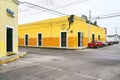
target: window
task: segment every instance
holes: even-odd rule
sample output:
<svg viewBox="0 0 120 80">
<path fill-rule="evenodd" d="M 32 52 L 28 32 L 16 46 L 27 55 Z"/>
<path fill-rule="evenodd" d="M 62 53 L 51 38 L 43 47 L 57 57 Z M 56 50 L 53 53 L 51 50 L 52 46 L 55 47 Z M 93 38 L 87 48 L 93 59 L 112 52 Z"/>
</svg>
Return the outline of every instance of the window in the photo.
<svg viewBox="0 0 120 80">
<path fill-rule="evenodd" d="M 96 35 L 92 34 L 92 42 L 95 42 L 95 36 Z"/>
<path fill-rule="evenodd" d="M 98 35 L 98 41 L 100 41 L 100 35 Z"/>
</svg>

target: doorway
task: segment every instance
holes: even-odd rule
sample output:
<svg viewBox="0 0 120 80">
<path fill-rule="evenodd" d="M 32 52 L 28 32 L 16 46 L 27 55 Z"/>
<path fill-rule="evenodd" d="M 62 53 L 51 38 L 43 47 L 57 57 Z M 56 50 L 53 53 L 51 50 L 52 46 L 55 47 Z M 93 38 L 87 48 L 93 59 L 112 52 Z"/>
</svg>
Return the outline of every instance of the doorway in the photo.
<svg viewBox="0 0 120 80">
<path fill-rule="evenodd" d="M 83 41 L 83 36 L 82 32 L 78 32 L 78 47 L 82 47 Z"/>
<path fill-rule="evenodd" d="M 38 46 L 42 46 L 42 34 L 40 32 L 38 35 Z"/>
<path fill-rule="evenodd" d="M 6 48 L 7 52 L 13 52 L 13 28 L 11 28 L 7 27 L 6 30 L 6 44 L 7 42 L 6 46 L 7 50 Z"/>
<path fill-rule="evenodd" d="M 61 32 L 61 47 L 66 47 L 67 45 L 67 32 Z"/>
<path fill-rule="evenodd" d="M 26 34 L 25 37 L 25 46 L 28 46 L 28 34 Z"/>
<path fill-rule="evenodd" d="M 98 35 L 98 41 L 100 41 L 100 35 Z"/>
<path fill-rule="evenodd" d="M 92 42 L 95 42 L 95 36 L 96 35 L 92 34 Z"/>
</svg>

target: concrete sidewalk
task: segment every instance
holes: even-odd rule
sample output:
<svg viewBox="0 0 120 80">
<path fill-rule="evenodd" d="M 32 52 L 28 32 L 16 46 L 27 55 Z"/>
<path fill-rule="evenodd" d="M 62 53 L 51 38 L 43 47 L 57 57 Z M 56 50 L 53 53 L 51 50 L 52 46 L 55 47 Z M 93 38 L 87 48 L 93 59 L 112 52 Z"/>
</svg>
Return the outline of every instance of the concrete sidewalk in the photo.
<svg viewBox="0 0 120 80">
<path fill-rule="evenodd" d="M 14 61 L 23 57 L 28 53 L 24 52 L 17 52 L 19 53 L 9 56 L 5 56 L 7 57 L 0 58 L 0 64 L 3 64 Z"/>
</svg>

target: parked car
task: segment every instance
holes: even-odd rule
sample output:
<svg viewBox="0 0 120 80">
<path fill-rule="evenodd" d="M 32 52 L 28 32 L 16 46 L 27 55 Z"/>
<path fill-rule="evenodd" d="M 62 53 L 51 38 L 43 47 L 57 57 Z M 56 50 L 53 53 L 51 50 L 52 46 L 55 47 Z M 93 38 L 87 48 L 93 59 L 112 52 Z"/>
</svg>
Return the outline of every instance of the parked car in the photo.
<svg viewBox="0 0 120 80">
<path fill-rule="evenodd" d="M 107 41 L 108 45 L 113 45 L 113 42 L 111 41 Z"/>
<path fill-rule="evenodd" d="M 88 48 L 94 48 L 103 47 L 103 43 L 99 41 L 95 41 L 95 42 L 88 43 Z"/>
<path fill-rule="evenodd" d="M 108 42 L 106 41 L 104 41 L 103 44 L 104 48 L 106 46 L 108 46 Z"/>
<path fill-rule="evenodd" d="M 97 43 L 93 42 L 89 43 L 88 44 L 88 48 L 97 48 Z"/>
<path fill-rule="evenodd" d="M 97 41 L 98 45 L 98 47 L 103 47 L 103 43 L 101 41 Z"/>
<path fill-rule="evenodd" d="M 119 44 L 119 41 L 113 41 L 113 44 Z"/>
</svg>

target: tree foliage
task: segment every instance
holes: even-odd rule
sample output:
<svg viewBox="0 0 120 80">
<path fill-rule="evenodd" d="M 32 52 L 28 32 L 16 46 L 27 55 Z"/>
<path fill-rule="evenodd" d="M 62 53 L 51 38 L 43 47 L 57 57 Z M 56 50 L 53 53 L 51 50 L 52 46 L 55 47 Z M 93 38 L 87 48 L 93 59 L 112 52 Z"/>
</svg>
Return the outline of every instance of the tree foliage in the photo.
<svg viewBox="0 0 120 80">
<path fill-rule="evenodd" d="M 82 15 L 82 18 L 86 20 L 86 23 L 89 23 L 93 25 L 98 26 L 97 23 L 97 21 L 91 22 L 89 21 L 87 16 L 86 15 Z"/>
</svg>

